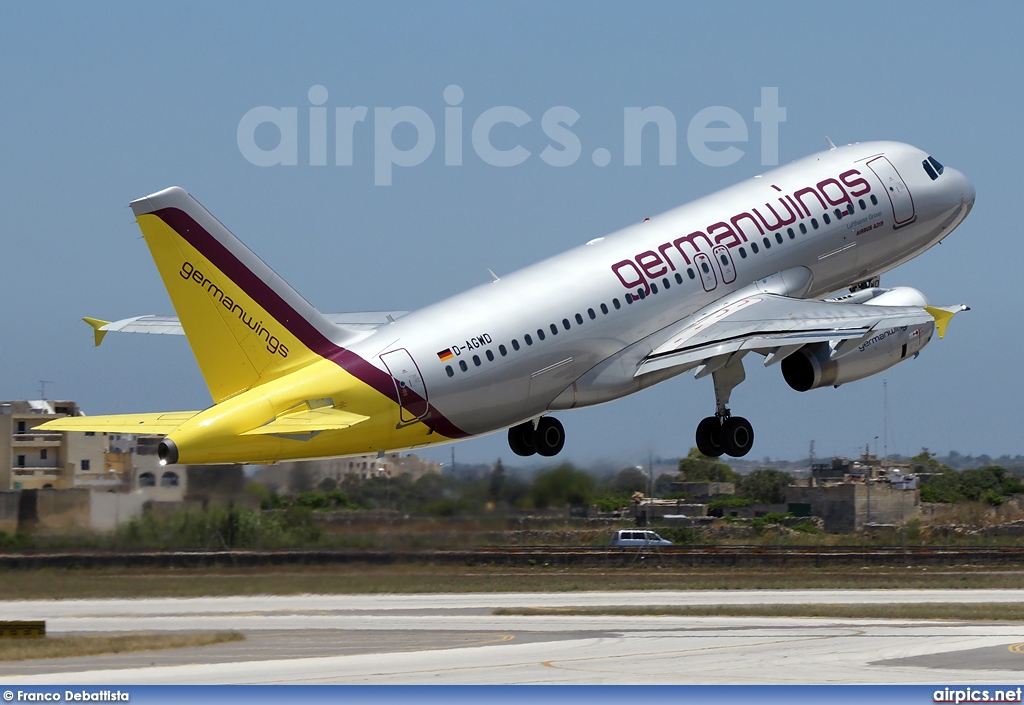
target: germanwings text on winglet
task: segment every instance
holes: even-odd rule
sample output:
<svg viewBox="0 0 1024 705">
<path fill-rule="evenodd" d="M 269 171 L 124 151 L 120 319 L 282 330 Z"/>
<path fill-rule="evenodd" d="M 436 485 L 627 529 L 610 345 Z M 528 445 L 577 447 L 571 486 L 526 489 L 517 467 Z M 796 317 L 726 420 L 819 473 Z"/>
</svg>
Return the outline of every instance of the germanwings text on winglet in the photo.
<svg viewBox="0 0 1024 705">
<path fill-rule="evenodd" d="M 879 288 L 879 276 L 937 244 L 963 221 L 973 206 L 976 191 L 967 177 L 912 146 L 887 141 L 837 147 L 787 165 L 527 268 L 413 313 L 322 314 L 310 305 L 184 190 L 171 187 L 130 204 L 178 315 L 142 316 L 110 323 L 90 318 L 98 345 L 107 331 L 186 334 L 215 404 L 202 411 L 65 418 L 43 424 L 42 429 L 167 434 L 158 451 L 163 463 L 259 463 L 415 448 L 507 429 L 510 448 L 519 455 L 555 456 L 566 442 L 562 425 L 549 413 L 611 401 L 688 371 L 713 380 L 716 411 L 698 424 L 695 443 L 706 456 L 745 456 L 754 440 L 751 424 L 727 409 L 731 392 L 745 378 L 744 359 L 752 351 L 780 370 L 791 387 L 801 391 L 863 379 L 916 355 L 962 306 L 934 307 L 914 288 Z"/>
</svg>

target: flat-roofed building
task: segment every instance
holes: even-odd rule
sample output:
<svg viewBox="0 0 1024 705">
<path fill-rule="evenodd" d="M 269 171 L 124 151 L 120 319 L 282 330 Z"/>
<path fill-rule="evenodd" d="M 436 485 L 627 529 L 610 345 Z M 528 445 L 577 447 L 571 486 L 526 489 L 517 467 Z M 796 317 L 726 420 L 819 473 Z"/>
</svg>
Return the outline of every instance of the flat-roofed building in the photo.
<svg viewBox="0 0 1024 705">
<path fill-rule="evenodd" d="M 81 414 L 78 405 L 72 401 L 45 400 L 0 401 L 0 489 L 66 489 L 107 475 L 106 459 L 107 439 L 104 433 L 69 433 L 37 431 L 36 427 L 47 421 L 60 417 Z"/>
</svg>

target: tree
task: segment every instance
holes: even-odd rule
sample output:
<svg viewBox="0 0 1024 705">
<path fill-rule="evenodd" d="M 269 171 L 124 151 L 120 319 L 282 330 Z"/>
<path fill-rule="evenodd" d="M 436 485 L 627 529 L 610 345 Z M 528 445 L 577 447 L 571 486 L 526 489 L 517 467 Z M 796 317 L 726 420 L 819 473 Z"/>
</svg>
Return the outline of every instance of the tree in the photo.
<svg viewBox="0 0 1024 705">
<path fill-rule="evenodd" d="M 996 506 L 1003 503 L 1005 495 L 1021 492 L 1024 488 L 1017 479 L 1000 466 L 990 466 L 959 471 L 940 465 L 941 471 L 924 482 L 921 489 L 921 498 L 923 502 L 954 503 L 965 500 L 980 501 Z M 917 456 L 914 463 L 918 463 L 921 456 Z M 922 455 L 927 455 L 926 449 Z"/>
<path fill-rule="evenodd" d="M 618 494 L 631 494 L 638 491 L 646 493 L 648 490 L 648 479 L 645 473 L 635 467 L 628 467 L 619 471 L 614 478 L 612 487 L 614 492 Z"/>
<path fill-rule="evenodd" d="M 909 460 L 914 466 L 916 472 L 924 472 L 929 473 L 950 471 L 952 468 L 938 460 L 935 453 L 930 452 L 928 448 L 924 447 L 920 453 Z"/>
<path fill-rule="evenodd" d="M 506 481 L 506 474 L 501 460 L 498 459 L 490 475 L 488 486 L 488 499 L 493 502 L 499 501 L 502 497 Z"/>
<path fill-rule="evenodd" d="M 793 477 L 788 473 L 775 469 L 759 469 L 741 477 L 738 487 L 738 493 L 759 503 L 772 504 L 780 504 L 785 502 L 785 488 L 793 482 Z"/>
<path fill-rule="evenodd" d="M 677 476 L 669 473 L 662 473 L 655 479 L 654 488 L 654 495 L 658 497 L 663 497 L 668 495 L 671 491 L 671 484 L 675 481 Z"/>
<path fill-rule="evenodd" d="M 696 448 L 691 448 L 688 456 L 679 461 L 679 470 L 685 482 L 739 482 L 740 476 L 727 465 L 719 461 L 706 457 Z"/>
<path fill-rule="evenodd" d="M 594 493 L 594 479 L 587 473 L 577 469 L 570 464 L 563 464 L 551 469 L 540 472 L 535 478 L 530 493 L 534 506 L 539 508 L 554 507 L 559 507 L 569 504 L 589 504 L 590 500 Z"/>
</svg>

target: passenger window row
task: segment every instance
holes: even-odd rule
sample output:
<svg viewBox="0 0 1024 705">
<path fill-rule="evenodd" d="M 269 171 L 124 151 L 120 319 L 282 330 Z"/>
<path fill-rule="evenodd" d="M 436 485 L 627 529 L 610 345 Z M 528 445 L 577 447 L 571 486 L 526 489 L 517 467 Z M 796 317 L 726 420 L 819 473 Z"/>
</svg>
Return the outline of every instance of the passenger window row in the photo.
<svg viewBox="0 0 1024 705">
<path fill-rule="evenodd" d="M 511 340 L 512 349 L 518 351 L 524 346 L 528 347 L 546 339 L 549 334 L 553 337 L 559 334 L 559 324 L 551 323 L 546 330 L 539 327 L 535 333 L 524 333 L 521 344 L 518 337 Z M 606 303 L 601 303 L 599 307 L 602 316 L 609 316 L 613 307 L 616 311 L 624 306 L 617 297 L 611 299 L 611 307 Z M 582 326 L 585 321 L 584 314 L 574 314 L 571 320 L 566 318 L 561 320 L 561 329 L 568 330 L 572 328 L 572 320 L 578 326 Z M 626 294 L 626 303 L 630 304 L 639 299 L 647 297 L 642 288 L 635 295 L 631 293 Z M 483 350 L 483 356 L 489 362 L 494 362 L 496 358 L 493 350 L 489 348 Z M 504 358 L 508 356 L 510 350 L 503 343 L 498 345 L 498 355 Z M 470 359 L 474 368 L 483 366 L 483 360 L 475 353 Z M 598 317 L 597 309 L 587 308 L 587 318 L 595 322 Z M 458 364 L 460 371 L 469 372 L 470 363 L 465 360 L 460 360 Z M 450 377 L 455 377 L 455 368 L 451 365 L 444 365 L 444 373 Z M 662 280 L 662 284 L 667 290 L 672 286 L 668 277 Z M 683 277 L 677 271 L 676 276 L 676 284 L 683 284 Z M 690 279 L 697 278 L 692 269 L 686 269 Z M 657 293 L 657 284 L 650 284 L 651 293 Z"/>
<path fill-rule="evenodd" d="M 543 328 L 536 329 L 535 334 L 537 343 L 544 341 L 549 334 L 553 337 L 559 335 L 559 324 L 551 323 L 548 328 L 549 333 Z M 643 287 L 634 292 L 625 293 L 624 300 L 627 305 L 646 298 L 648 294 Z M 855 208 L 851 203 L 846 210 L 835 208 L 834 214 L 837 221 L 854 214 Z M 521 337 L 526 347 L 532 346 L 535 342 L 533 334 L 527 333 Z M 475 352 L 470 358 L 474 367 L 483 366 L 483 359 Z M 469 363 L 465 358 L 456 363 L 462 372 L 469 372 Z M 496 358 L 494 352 L 489 348 L 482 352 L 488 362 L 493 362 Z M 499 344 L 497 348 L 499 357 L 506 357 L 510 350 L 503 344 Z M 570 318 L 562 318 L 560 327 L 568 332 L 572 326 Z M 661 281 L 662 288 L 667 291 L 671 288 L 671 279 L 666 275 Z M 577 312 L 573 317 L 577 326 L 583 325 L 585 321 L 583 314 Z M 596 320 L 598 315 L 594 308 L 587 308 L 587 319 Z M 519 351 L 523 347 L 517 338 L 510 341 L 513 351 Z M 773 235 L 777 245 L 781 245 L 785 240 L 780 230 Z M 655 295 L 659 292 L 658 283 L 649 282 L 650 294 Z M 686 275 L 691 281 L 697 277 L 693 267 L 687 267 Z M 455 377 L 455 368 L 449 364 L 444 368 L 448 377 Z M 792 226 L 785 231 L 791 241 L 796 239 L 796 231 Z M 771 239 L 766 235 L 761 242 L 766 250 L 772 247 Z M 684 278 L 680 272 L 676 272 L 673 277 L 677 285 L 683 284 Z M 750 241 L 749 245 L 754 255 L 760 251 L 757 241 Z M 602 315 L 607 315 L 611 312 L 607 304 L 601 303 L 599 307 Z M 707 261 L 701 261 L 700 266 L 706 275 L 711 271 Z M 622 306 L 618 298 L 612 298 L 612 307 L 618 311 Z M 802 222 L 797 225 L 801 234 L 806 234 L 808 230 L 807 225 Z M 861 211 L 868 209 L 864 199 L 859 199 L 858 205 Z M 819 229 L 819 224 L 815 217 L 810 219 L 812 229 Z M 741 246 L 738 249 L 741 258 L 747 258 L 746 248 Z M 729 265 L 727 256 L 721 253 L 720 257 L 723 265 Z M 829 213 L 825 213 L 822 217 L 826 225 L 831 222 Z M 872 194 L 870 199 L 873 206 L 878 204 L 878 198 Z"/>
<path fill-rule="evenodd" d="M 832 212 L 837 222 L 843 218 L 853 215 L 856 209 L 852 203 L 844 209 L 837 208 Z M 777 245 L 781 245 L 786 241 L 781 230 L 772 234 Z M 797 236 L 796 227 L 787 227 L 786 234 L 790 240 L 795 240 Z M 772 246 L 772 239 L 767 235 L 762 238 L 762 244 L 765 250 L 769 250 Z M 757 255 L 760 250 L 757 242 L 752 239 L 749 243 L 752 252 Z M 806 223 L 800 222 L 797 226 L 800 234 L 807 234 L 808 230 Z M 820 227 L 817 217 L 810 218 L 811 229 L 816 230 Z M 827 211 L 821 216 L 825 225 L 831 224 L 831 215 Z M 857 204 L 862 211 L 867 209 L 867 204 L 864 199 L 859 199 Z M 745 259 L 748 255 L 744 246 L 738 248 L 741 259 Z M 878 205 L 878 199 L 873 193 L 870 197 L 872 206 Z"/>
</svg>

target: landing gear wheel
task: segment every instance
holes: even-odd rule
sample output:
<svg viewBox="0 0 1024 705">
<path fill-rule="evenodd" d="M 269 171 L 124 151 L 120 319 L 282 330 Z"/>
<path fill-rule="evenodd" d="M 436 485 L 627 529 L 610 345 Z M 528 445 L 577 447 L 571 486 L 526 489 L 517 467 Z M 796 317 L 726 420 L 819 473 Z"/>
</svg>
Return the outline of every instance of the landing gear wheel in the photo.
<svg viewBox="0 0 1024 705">
<path fill-rule="evenodd" d="M 556 419 L 551 417 L 542 417 L 538 422 L 533 435 L 533 446 L 539 455 L 547 457 L 555 456 L 562 450 L 565 440 L 564 426 Z"/>
<path fill-rule="evenodd" d="M 730 417 L 721 425 L 721 438 L 726 454 L 733 457 L 742 457 L 749 453 L 753 445 L 754 433 L 751 425 L 744 417 Z"/>
<path fill-rule="evenodd" d="M 537 452 L 534 446 L 534 427 L 532 422 L 527 422 L 508 429 L 508 442 L 511 449 L 516 455 L 523 456 L 532 456 Z"/>
<path fill-rule="evenodd" d="M 727 451 L 723 443 L 722 425 L 717 417 L 705 417 L 698 425 L 696 432 L 696 445 L 699 451 L 705 456 L 715 458 L 720 456 Z"/>
</svg>

